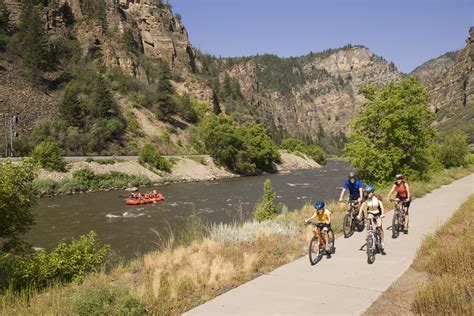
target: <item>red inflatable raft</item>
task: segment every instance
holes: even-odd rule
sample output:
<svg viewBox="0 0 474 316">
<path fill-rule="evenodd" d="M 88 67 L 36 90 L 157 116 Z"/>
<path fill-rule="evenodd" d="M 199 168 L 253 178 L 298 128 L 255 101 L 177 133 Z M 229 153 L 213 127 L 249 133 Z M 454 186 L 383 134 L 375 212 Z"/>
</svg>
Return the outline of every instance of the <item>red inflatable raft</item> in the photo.
<svg viewBox="0 0 474 316">
<path fill-rule="evenodd" d="M 136 198 L 130 199 L 126 199 L 126 204 L 131 205 L 136 205 L 152 203 L 161 201 L 165 199 L 165 197 L 160 193 L 156 195 L 158 196 L 156 197 L 145 199 L 134 199 Z"/>
</svg>

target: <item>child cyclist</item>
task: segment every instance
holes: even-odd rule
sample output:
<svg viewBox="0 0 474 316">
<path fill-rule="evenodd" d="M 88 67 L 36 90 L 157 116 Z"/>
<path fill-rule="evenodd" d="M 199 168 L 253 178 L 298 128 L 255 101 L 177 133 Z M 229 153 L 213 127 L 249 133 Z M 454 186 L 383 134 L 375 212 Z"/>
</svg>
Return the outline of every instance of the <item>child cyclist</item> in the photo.
<svg viewBox="0 0 474 316">
<path fill-rule="evenodd" d="M 379 231 L 381 239 L 382 254 L 385 255 L 384 236 L 384 232 L 382 226 L 382 219 L 384 216 L 384 207 L 381 201 L 374 195 L 375 187 L 369 184 L 364 190 L 366 195 L 359 212 L 358 218 L 360 219 L 362 211 L 363 211 L 368 224 L 367 229 L 369 229 L 370 221 L 373 220 L 376 222 L 376 229 Z"/>
<path fill-rule="evenodd" d="M 328 235 L 327 233 L 330 227 L 331 221 L 331 213 L 329 210 L 325 209 L 325 203 L 322 201 L 317 201 L 314 205 L 314 206 L 316 210 L 313 215 L 309 218 L 305 220 L 305 224 L 306 223 L 310 222 L 313 218 L 318 217 L 318 223 L 316 228 L 315 229 L 315 234 L 317 228 L 318 229 L 322 232 L 326 247 L 326 251 L 330 251 L 330 249 L 328 239 Z"/>
</svg>

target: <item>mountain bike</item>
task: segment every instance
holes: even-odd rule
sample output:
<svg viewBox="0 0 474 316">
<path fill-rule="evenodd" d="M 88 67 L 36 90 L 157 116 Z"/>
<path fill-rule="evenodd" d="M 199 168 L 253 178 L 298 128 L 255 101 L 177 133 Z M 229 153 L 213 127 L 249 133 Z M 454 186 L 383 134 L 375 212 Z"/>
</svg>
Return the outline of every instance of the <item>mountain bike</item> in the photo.
<svg viewBox="0 0 474 316">
<path fill-rule="evenodd" d="M 358 201 L 343 201 L 348 204 L 349 204 L 348 213 L 344 216 L 343 223 L 343 233 L 345 238 L 347 238 L 351 237 L 356 230 L 360 232 L 362 232 L 364 228 L 365 224 L 365 220 L 363 216 L 360 220 L 357 217 L 359 210 L 358 205 Z"/>
<path fill-rule="evenodd" d="M 401 231 L 404 231 L 405 227 L 405 215 L 403 203 L 398 199 L 390 199 L 391 202 L 395 202 L 397 203 L 394 212 L 392 220 L 392 238 L 395 238 L 394 239 L 398 237 Z"/>
<path fill-rule="evenodd" d="M 316 230 L 310 242 L 309 247 L 309 259 L 312 266 L 319 262 L 322 258 L 325 253 L 328 257 L 335 253 L 335 242 L 334 233 L 330 225 L 327 232 L 328 236 L 329 249 L 330 250 L 326 251 L 326 246 L 321 229 L 321 225 L 318 223 L 309 222 L 306 224 L 310 224 L 316 227 Z"/>
<path fill-rule="evenodd" d="M 370 219 L 370 224 L 367 231 L 368 232 L 366 242 L 367 260 L 368 264 L 372 264 L 375 260 L 375 254 L 378 253 L 383 253 L 384 251 L 381 244 L 381 238 L 380 233 L 376 226 L 376 218 L 375 216 Z M 385 216 L 381 216 L 382 219 Z"/>
</svg>

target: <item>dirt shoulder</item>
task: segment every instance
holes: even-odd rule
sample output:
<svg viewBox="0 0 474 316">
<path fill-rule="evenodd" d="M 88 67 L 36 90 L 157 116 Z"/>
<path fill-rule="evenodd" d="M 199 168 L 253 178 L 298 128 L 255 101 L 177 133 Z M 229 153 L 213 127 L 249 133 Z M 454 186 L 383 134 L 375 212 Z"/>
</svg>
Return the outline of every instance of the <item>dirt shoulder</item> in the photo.
<svg viewBox="0 0 474 316">
<path fill-rule="evenodd" d="M 402 274 L 399 279 L 390 286 L 388 290 L 383 293 L 369 308 L 364 314 L 367 316 L 390 315 L 396 316 L 401 315 L 415 315 L 411 308 L 417 288 L 426 283 L 429 279 L 429 274 L 425 272 L 419 272 L 411 267 Z"/>
<path fill-rule="evenodd" d="M 156 183 L 167 182 L 183 182 L 206 181 L 228 178 L 239 177 L 239 175 L 234 174 L 216 165 L 211 157 L 198 156 L 194 157 L 182 157 L 172 158 L 173 166 L 170 173 L 165 172 L 158 174 L 141 165 L 138 161 L 117 161 L 112 164 L 102 164 L 95 162 L 78 161 L 68 163 L 68 172 L 54 172 L 43 170 L 40 171 L 39 178 L 44 179 L 52 179 L 56 181 L 60 181 L 68 177 L 72 177 L 73 173 L 84 168 L 90 168 L 95 174 L 101 174 L 116 171 L 131 175 L 142 175 L 148 177 L 151 181 Z M 302 169 L 307 169 L 320 168 L 320 165 L 313 160 L 304 156 L 299 156 L 285 151 L 281 151 L 282 162 L 277 167 L 278 172 Z"/>
</svg>

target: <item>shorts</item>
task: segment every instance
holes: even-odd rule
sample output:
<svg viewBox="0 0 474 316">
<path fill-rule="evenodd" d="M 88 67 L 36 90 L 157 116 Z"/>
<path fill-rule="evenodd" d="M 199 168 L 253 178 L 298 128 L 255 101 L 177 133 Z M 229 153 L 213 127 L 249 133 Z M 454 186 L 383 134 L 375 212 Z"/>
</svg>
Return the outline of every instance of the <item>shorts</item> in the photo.
<svg viewBox="0 0 474 316">
<path fill-rule="evenodd" d="M 330 224 L 320 223 L 318 223 L 317 226 L 320 230 L 321 231 L 328 231 L 330 227 Z"/>
<path fill-rule="evenodd" d="M 378 227 L 382 227 L 382 223 L 381 218 L 380 219 L 381 214 L 380 212 L 376 213 L 372 213 L 368 212 L 368 219 L 374 220 L 377 224 L 376 226 Z"/>
<path fill-rule="evenodd" d="M 411 200 L 406 199 L 408 198 L 403 198 L 398 195 L 397 194 L 396 198 L 399 199 L 404 207 L 409 208 L 411 203 Z"/>
</svg>

